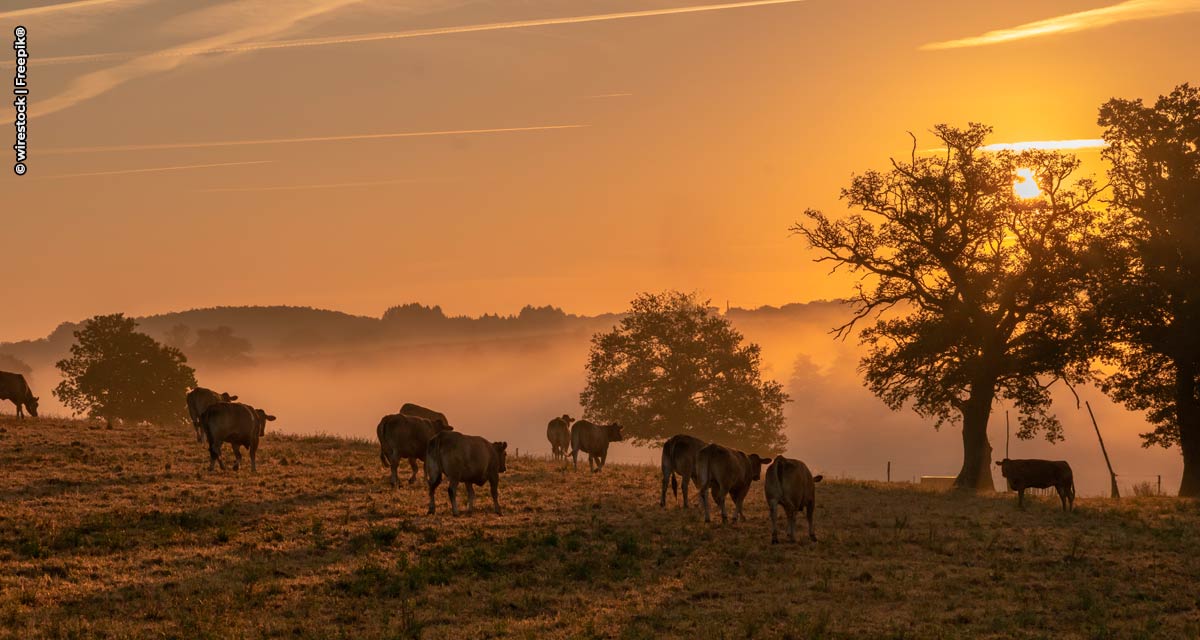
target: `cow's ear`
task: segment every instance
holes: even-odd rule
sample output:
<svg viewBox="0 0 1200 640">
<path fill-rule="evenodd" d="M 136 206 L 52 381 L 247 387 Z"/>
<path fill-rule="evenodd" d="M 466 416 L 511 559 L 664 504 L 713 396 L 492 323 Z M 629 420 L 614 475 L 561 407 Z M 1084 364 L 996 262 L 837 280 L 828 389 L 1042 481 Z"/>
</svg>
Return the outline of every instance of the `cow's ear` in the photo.
<svg viewBox="0 0 1200 640">
<path fill-rule="evenodd" d="M 813 481 L 814 483 L 818 483 L 822 481 L 823 479 L 823 475 L 818 475 L 814 476 Z"/>
<path fill-rule="evenodd" d="M 994 463 L 998 466 L 1003 466 L 1003 461 L 997 461 Z"/>
<path fill-rule="evenodd" d="M 229 396 L 229 401 L 237 401 L 239 397 L 236 395 L 231 395 L 233 396 Z"/>
<path fill-rule="evenodd" d="M 507 442 L 501 441 L 499 442 L 494 443 L 495 447 L 500 451 L 505 451 L 507 448 Z"/>
<path fill-rule="evenodd" d="M 270 421 L 274 421 L 277 419 L 276 416 L 267 414 L 269 415 L 265 415 L 265 420 Z"/>
</svg>

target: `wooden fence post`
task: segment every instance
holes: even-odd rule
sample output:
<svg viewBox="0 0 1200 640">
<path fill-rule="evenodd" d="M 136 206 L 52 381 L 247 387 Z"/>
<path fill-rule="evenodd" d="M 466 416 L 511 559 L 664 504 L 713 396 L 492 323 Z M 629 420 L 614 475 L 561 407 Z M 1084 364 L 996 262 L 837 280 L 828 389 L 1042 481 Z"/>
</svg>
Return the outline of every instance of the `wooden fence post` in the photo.
<svg viewBox="0 0 1200 640">
<path fill-rule="evenodd" d="M 1087 409 L 1097 435 L 1104 458 L 1110 474 L 1111 484 L 1111 497 L 1115 499 L 1119 499 L 1119 492 L 1115 472 L 1114 472 L 1101 435 L 1100 431 L 1089 402 L 1085 401 L 1085 405 Z"/>
</svg>

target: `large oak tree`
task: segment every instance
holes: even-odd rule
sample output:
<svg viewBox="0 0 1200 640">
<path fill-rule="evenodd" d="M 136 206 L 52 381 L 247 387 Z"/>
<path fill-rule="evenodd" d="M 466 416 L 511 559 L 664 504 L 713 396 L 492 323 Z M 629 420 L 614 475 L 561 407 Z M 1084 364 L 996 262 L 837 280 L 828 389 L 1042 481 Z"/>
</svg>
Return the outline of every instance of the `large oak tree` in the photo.
<svg viewBox="0 0 1200 640">
<path fill-rule="evenodd" d="M 1031 438 L 1040 432 L 1050 441 L 1061 440 L 1062 427 L 1052 412 L 1048 386 L 1057 379 L 1075 383 L 1088 378 L 1087 349 L 1082 332 L 1077 330 L 1084 274 L 1083 259 L 1094 232 L 1092 202 L 1098 190 L 1091 180 L 1074 178 L 1079 162 L 1070 156 L 1038 151 L 989 153 L 981 150 L 991 128 L 973 123 L 966 130 L 942 125 L 933 130 L 945 149 L 935 153 L 918 153 L 915 146 L 908 161 L 893 160 L 888 171 L 871 171 L 855 176 L 841 195 L 857 213 L 835 220 L 816 210 L 805 211 L 806 221 L 792 227 L 821 255 L 816 259 L 847 268 L 859 278 L 851 318 L 836 330 L 841 337 L 852 333 L 859 321 L 873 321 L 859 336 L 868 350 L 861 363 L 867 387 L 895 410 L 907 405 L 939 426 L 961 422 L 963 461 L 956 487 L 993 490 L 988 422 L 993 405 L 1000 398 L 1021 410 L 1019 437 Z M 1036 198 L 1020 198 L 1013 191 L 1020 170 L 1028 171 L 1042 191 Z"/>
</svg>

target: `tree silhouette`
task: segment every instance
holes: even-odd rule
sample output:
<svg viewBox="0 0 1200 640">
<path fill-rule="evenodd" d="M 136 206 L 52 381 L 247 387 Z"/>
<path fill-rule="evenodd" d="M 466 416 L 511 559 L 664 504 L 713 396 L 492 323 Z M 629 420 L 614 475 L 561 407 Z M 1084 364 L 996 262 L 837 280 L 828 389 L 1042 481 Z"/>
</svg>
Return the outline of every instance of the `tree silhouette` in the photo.
<svg viewBox="0 0 1200 640">
<path fill-rule="evenodd" d="M 193 369 L 186 365 L 186 357 L 177 349 L 161 345 L 145 334 L 136 331 L 137 323 L 121 314 L 90 318 L 74 335 L 77 341 L 71 348 L 71 357 L 55 364 L 63 373 L 63 380 L 52 393 L 76 414 L 85 413 L 90 416 L 139 422 L 144 421 L 166 424 L 188 421 L 185 398 L 188 389 L 197 386 Z"/>
<path fill-rule="evenodd" d="M 636 444 L 656 444 L 677 433 L 686 433 L 710 441 L 761 453 L 782 451 L 786 442 L 782 405 L 789 399 L 779 383 L 760 379 L 760 348 L 754 344 L 743 345 L 743 336 L 725 319 L 713 313 L 693 295 L 675 292 L 641 294 L 632 302 L 631 309 L 614 330 L 593 335 L 587 368 L 587 385 L 580 397 L 587 419 L 621 423 Z"/>
<path fill-rule="evenodd" d="M 1200 496 L 1200 219 L 1200 90 L 1184 83 L 1149 107 L 1139 100 L 1112 99 L 1100 108 L 1099 120 L 1108 146 L 1102 154 L 1111 165 L 1110 178 L 1113 194 L 1111 209 L 1114 218 L 1106 236 L 1104 267 L 1091 282 L 1096 309 L 1109 348 L 1103 353 L 1106 360 L 1120 370 L 1102 381 L 1102 386 L 1113 398 L 1134 410 L 1145 411 L 1155 430 L 1143 435 L 1146 445 L 1180 446 L 1184 464 L 1180 496 Z"/>
<path fill-rule="evenodd" d="M 196 341 L 185 349 L 197 363 L 226 366 L 245 365 L 254 363 L 249 353 L 252 349 L 252 344 L 248 340 L 235 335 L 231 327 L 222 325 L 214 329 L 197 329 L 196 334 Z"/>
<path fill-rule="evenodd" d="M 854 178 L 841 197 L 863 212 L 834 221 L 815 209 L 804 212 L 809 222 L 792 226 L 821 255 L 816 261 L 829 261 L 859 276 L 852 319 L 836 329 L 840 338 L 849 335 L 861 319 L 875 319 L 859 336 L 869 351 L 861 362 L 867 387 L 894 410 L 907 405 L 939 426 L 962 423 L 963 463 L 955 482 L 959 488 L 993 489 L 987 424 L 993 404 L 999 396 L 1021 410 L 1019 437 L 1031 438 L 1041 431 L 1049 441 L 1061 440 L 1061 425 L 1050 412 L 1048 385 L 1058 378 L 1072 383 L 1088 379 L 1086 340 L 1079 330 L 1078 302 L 1085 270 L 1081 262 L 1094 232 L 1090 204 L 1098 190 L 1090 179 L 1069 182 L 1079 163 L 1075 158 L 1049 152 L 987 153 L 980 150 L 991 128 L 973 123 L 966 130 L 939 124 L 933 131 L 946 148 L 942 153 L 917 155 L 916 146 L 908 162 L 893 161 L 889 172 L 870 171 Z M 1043 194 L 1024 200 L 1014 193 L 1014 179 L 1019 168 L 1029 169 Z"/>
</svg>

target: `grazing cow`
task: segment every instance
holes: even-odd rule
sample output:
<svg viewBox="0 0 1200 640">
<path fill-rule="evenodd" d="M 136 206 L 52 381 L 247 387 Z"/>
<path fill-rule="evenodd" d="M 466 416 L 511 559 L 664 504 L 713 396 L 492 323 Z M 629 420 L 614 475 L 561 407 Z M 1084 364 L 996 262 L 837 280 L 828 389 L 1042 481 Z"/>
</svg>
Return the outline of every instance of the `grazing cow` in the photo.
<svg viewBox="0 0 1200 640">
<path fill-rule="evenodd" d="M 683 507 L 688 508 L 688 494 L 689 482 L 696 480 L 696 466 L 699 453 L 708 443 L 692 436 L 680 434 L 673 436 L 664 443 L 661 462 L 662 474 L 662 488 L 660 500 L 660 507 L 665 507 L 668 482 L 674 494 L 678 498 L 679 491 L 675 476 L 677 473 L 682 479 Z"/>
<path fill-rule="evenodd" d="M 418 468 L 417 460 L 424 460 L 427 453 L 427 446 L 431 438 L 443 431 L 453 430 L 443 419 L 429 419 L 409 414 L 402 413 L 384 416 L 377 427 L 377 435 L 380 445 L 380 458 L 383 465 L 390 467 L 392 486 L 398 488 L 399 484 L 397 468 L 401 460 L 408 459 L 412 473 L 408 483 L 413 484 L 416 480 Z"/>
<path fill-rule="evenodd" d="M 449 421 L 443 413 L 412 403 L 405 403 L 401 408 L 399 413 L 407 415 L 414 416 L 436 421 L 439 420 L 448 425 Z"/>
<path fill-rule="evenodd" d="M 782 506 L 787 516 L 789 542 L 796 542 L 796 513 L 805 510 L 810 541 L 816 541 L 813 525 L 813 514 L 815 507 L 815 483 L 821 482 L 823 475 L 813 476 L 807 466 L 803 462 L 780 455 L 776 457 L 766 472 L 764 482 L 766 499 L 769 506 L 772 531 L 772 544 L 778 543 L 778 535 L 776 519 L 776 506 Z"/>
<path fill-rule="evenodd" d="M 201 424 L 201 417 L 207 408 L 219 402 L 235 402 L 239 397 L 223 392 L 219 394 L 207 388 L 198 387 L 188 392 L 186 397 L 189 414 L 195 430 L 198 443 L 204 441 L 204 430 Z"/>
<path fill-rule="evenodd" d="M 588 456 L 589 468 L 594 472 L 598 472 L 605 464 L 610 442 L 623 440 L 622 426 L 616 423 L 612 423 L 605 425 L 599 425 L 586 420 L 580 420 L 573 425 L 571 431 L 571 451 L 569 455 L 573 458 L 575 471 L 578 469 L 578 452 L 582 449 Z"/>
<path fill-rule="evenodd" d="M 14 403 L 16 407 L 16 417 L 24 419 L 23 408 L 33 417 L 38 417 L 38 406 L 39 398 L 34 396 L 30 388 L 22 374 L 0 371 L 0 400 L 8 400 Z"/>
<path fill-rule="evenodd" d="M 1062 504 L 1063 511 L 1074 510 L 1075 489 L 1071 467 L 1066 461 L 1053 461 L 1037 459 L 1020 459 L 1014 460 L 1006 458 L 995 463 L 1001 467 L 1002 475 L 1007 479 L 1009 488 L 1018 492 L 1018 506 L 1023 508 L 1023 497 L 1026 488 L 1055 488 Z"/>
<path fill-rule="evenodd" d="M 571 439 L 570 426 L 575 420 L 565 413 L 561 417 L 557 417 L 548 422 L 546 434 L 552 448 L 553 459 L 558 460 L 565 460 L 566 454 L 570 446 Z"/>
<path fill-rule="evenodd" d="M 223 443 L 227 442 L 231 444 L 235 457 L 234 470 L 239 470 L 241 458 L 240 447 L 248 447 L 252 472 L 256 471 L 256 454 L 260 438 L 265 435 L 265 424 L 269 421 L 275 421 L 276 417 L 246 404 L 229 402 L 219 402 L 207 408 L 201 417 L 209 447 L 210 459 L 209 472 L 219 463 L 223 471 L 226 467 L 220 457 L 220 450 Z"/>
<path fill-rule="evenodd" d="M 448 492 L 454 516 L 459 514 L 456 498 L 458 483 L 466 483 L 468 498 L 468 513 L 473 512 L 474 488 L 488 482 L 496 514 L 501 513 L 498 497 L 499 474 L 506 471 L 506 442 L 490 442 L 482 437 L 465 435 L 454 431 L 443 431 L 429 441 L 425 467 L 429 496 L 428 514 L 435 514 L 435 491 L 444 474 L 449 481 Z"/>
<path fill-rule="evenodd" d="M 696 476 L 697 485 L 704 511 L 704 522 L 710 522 L 708 498 L 709 491 L 720 508 L 723 523 L 727 521 L 725 498 L 727 494 L 732 497 L 735 507 L 733 521 L 744 520 L 742 505 L 752 482 L 761 478 L 761 466 L 768 462 L 769 458 L 745 453 L 715 444 L 709 444 L 701 449 L 697 458 Z"/>
</svg>

